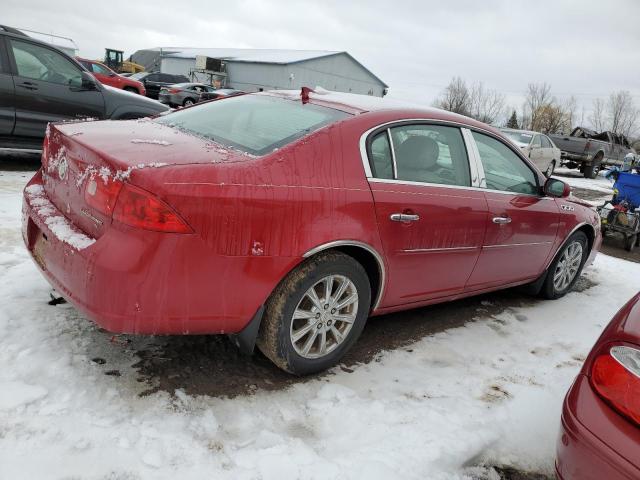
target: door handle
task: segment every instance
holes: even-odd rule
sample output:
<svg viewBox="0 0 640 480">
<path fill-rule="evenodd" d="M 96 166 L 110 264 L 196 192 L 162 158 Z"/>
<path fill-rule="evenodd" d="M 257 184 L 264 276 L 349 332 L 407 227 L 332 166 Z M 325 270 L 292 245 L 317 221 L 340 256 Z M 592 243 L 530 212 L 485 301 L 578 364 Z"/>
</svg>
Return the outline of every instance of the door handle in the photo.
<svg viewBox="0 0 640 480">
<path fill-rule="evenodd" d="M 493 219 L 493 223 L 501 225 L 504 224 L 508 224 L 512 221 L 510 217 L 494 217 Z"/>
<path fill-rule="evenodd" d="M 21 84 L 19 84 L 16 86 L 30 90 L 37 90 L 38 88 L 37 84 L 35 84 L 31 82 L 24 82 Z"/>
<path fill-rule="evenodd" d="M 415 214 L 410 214 L 394 213 L 390 215 L 390 219 L 391 221 L 402 222 L 410 222 L 417 221 L 420 219 L 419 215 Z"/>
</svg>

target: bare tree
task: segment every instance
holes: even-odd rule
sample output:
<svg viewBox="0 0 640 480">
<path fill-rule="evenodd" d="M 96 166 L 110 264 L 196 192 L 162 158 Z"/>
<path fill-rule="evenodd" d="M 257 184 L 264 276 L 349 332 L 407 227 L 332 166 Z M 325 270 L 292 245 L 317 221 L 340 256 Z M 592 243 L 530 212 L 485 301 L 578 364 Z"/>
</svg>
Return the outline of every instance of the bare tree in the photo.
<svg viewBox="0 0 640 480">
<path fill-rule="evenodd" d="M 576 124 L 577 118 L 577 101 L 574 95 L 565 100 L 563 104 L 562 109 L 564 110 L 565 118 L 564 124 L 560 133 L 568 134 Z"/>
<path fill-rule="evenodd" d="M 545 82 L 536 84 L 532 83 L 528 84 L 527 91 L 525 95 L 525 103 L 523 109 L 523 119 L 528 118 L 528 127 L 535 130 L 535 127 L 538 122 L 537 120 L 537 116 L 541 111 L 540 107 L 552 103 L 551 89 L 551 85 Z"/>
<path fill-rule="evenodd" d="M 639 113 L 638 109 L 634 105 L 633 99 L 629 91 L 623 90 L 611 94 L 607 103 L 607 115 L 611 132 L 619 134 L 623 134 L 628 137 L 635 131 Z"/>
<path fill-rule="evenodd" d="M 505 96 L 494 90 L 486 89 L 481 81 L 472 86 L 471 90 L 469 110 L 470 116 L 482 122 L 490 124 L 494 123 L 502 113 L 505 107 Z"/>
<path fill-rule="evenodd" d="M 591 125 L 596 131 L 601 132 L 606 130 L 605 107 L 605 103 L 601 98 L 596 98 L 593 102 L 593 107 L 592 112 L 589 118 Z"/>
<path fill-rule="evenodd" d="M 433 104 L 439 108 L 472 117 L 486 123 L 494 123 L 503 112 L 505 104 L 505 99 L 504 95 L 494 90 L 486 89 L 482 82 L 475 83 L 470 88 L 465 81 L 459 77 L 454 77 Z"/>
<path fill-rule="evenodd" d="M 538 107 L 533 113 L 533 118 L 535 118 L 535 123 L 532 124 L 532 130 L 538 131 L 549 134 L 556 133 L 562 133 L 567 130 L 570 124 L 568 112 L 555 102 L 549 102 Z"/>
<path fill-rule="evenodd" d="M 439 108 L 464 115 L 469 115 L 469 108 L 471 95 L 465 81 L 459 77 L 454 77 L 443 91 L 439 98 L 435 101 L 434 105 Z"/>
</svg>

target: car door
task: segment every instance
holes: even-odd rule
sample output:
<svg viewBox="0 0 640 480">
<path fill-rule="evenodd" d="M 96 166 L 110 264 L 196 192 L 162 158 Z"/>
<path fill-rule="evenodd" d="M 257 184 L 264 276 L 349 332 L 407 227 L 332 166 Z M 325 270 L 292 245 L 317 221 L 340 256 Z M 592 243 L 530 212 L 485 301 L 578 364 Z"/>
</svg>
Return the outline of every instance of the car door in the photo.
<svg viewBox="0 0 640 480">
<path fill-rule="evenodd" d="M 89 118 L 104 118 L 104 100 L 100 90 L 82 90 L 82 71 L 79 66 L 61 53 L 43 45 L 30 42 L 26 40 L 10 38 L 8 52 L 13 65 L 16 106 L 16 119 L 14 135 L 28 137 L 43 137 L 47 123 L 69 119 Z"/>
<path fill-rule="evenodd" d="M 4 37 L 0 36 L 0 135 L 11 135 L 14 129 L 15 121 L 15 94 L 13 78 L 10 72 L 8 55 L 6 49 Z"/>
<path fill-rule="evenodd" d="M 476 266 L 466 287 L 470 291 L 499 286 L 536 278 L 541 274 L 550 258 L 559 227 L 560 215 L 557 205 L 552 198 L 543 196 L 537 173 L 509 146 L 500 139 L 488 134 L 474 131 L 472 135 L 475 145 L 481 185 L 484 189 L 488 210 L 487 229 L 482 249 Z"/>
<path fill-rule="evenodd" d="M 144 83 L 148 97 L 157 99 L 159 94 L 160 88 L 167 85 L 167 83 L 161 81 L 161 73 L 151 73 L 144 78 Z"/>
<path fill-rule="evenodd" d="M 111 86 L 115 88 L 122 88 L 122 81 L 120 77 L 110 70 L 103 66 L 97 63 L 91 63 L 91 71 L 96 78 L 103 84 Z"/>
<path fill-rule="evenodd" d="M 549 138 L 545 135 L 540 135 L 542 155 L 541 156 L 541 162 L 538 166 L 542 172 L 546 171 L 549 165 L 554 159 L 554 152 L 552 144 Z"/>
<path fill-rule="evenodd" d="M 541 135 L 535 134 L 530 144 L 530 150 L 529 157 L 535 165 L 541 168 L 544 161 L 543 157 L 544 153 L 542 146 Z"/>
<path fill-rule="evenodd" d="M 461 292 L 478 258 L 486 226 L 487 205 L 482 191 L 472 188 L 473 179 L 478 177 L 472 175 L 462 132 L 459 128 L 428 123 L 407 123 L 382 127 L 368 136 L 367 148 L 371 169 L 369 181 L 374 200 L 379 230 L 388 265 L 388 278 L 384 306 L 399 305 L 452 295 Z"/>
</svg>

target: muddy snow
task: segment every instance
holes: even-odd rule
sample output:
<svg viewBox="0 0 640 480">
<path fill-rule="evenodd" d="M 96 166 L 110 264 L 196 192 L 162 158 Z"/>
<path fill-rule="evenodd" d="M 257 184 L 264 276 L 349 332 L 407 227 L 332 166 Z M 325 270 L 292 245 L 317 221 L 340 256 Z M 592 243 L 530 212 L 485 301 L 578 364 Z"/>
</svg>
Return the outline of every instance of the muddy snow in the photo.
<svg viewBox="0 0 640 480">
<path fill-rule="evenodd" d="M 616 310 L 639 289 L 640 264 L 601 254 L 585 272 L 580 290 L 556 301 L 541 301 L 508 291 L 372 320 L 370 329 L 344 365 L 310 379 L 293 379 L 272 369 L 260 356 L 245 358 L 235 354 L 226 339 L 114 336 L 100 330 L 67 304 L 50 306 L 49 287 L 23 248 L 20 230 L 21 191 L 32 172 L 0 172 L 0 461 L 0 479 L 201 479 L 272 479 L 293 478 L 318 479 L 451 479 L 496 478 L 487 465 L 500 465 L 551 475 L 562 398 L 595 340 Z M 222 385 L 239 372 L 242 364 L 242 387 L 232 391 L 206 386 L 207 378 Z M 585 181 L 575 178 L 576 187 L 603 191 L 611 185 L 604 180 Z M 407 338 L 392 325 L 416 330 Z M 434 330 L 420 330 L 416 325 L 438 324 Z M 209 355 L 219 360 L 214 365 L 201 358 Z"/>
</svg>

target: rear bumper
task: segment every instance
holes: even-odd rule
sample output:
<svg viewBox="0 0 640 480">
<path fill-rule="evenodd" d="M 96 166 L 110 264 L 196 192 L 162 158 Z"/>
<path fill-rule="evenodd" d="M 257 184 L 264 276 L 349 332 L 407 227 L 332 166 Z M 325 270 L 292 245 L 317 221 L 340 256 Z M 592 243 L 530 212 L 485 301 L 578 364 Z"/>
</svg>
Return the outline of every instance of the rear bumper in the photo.
<svg viewBox="0 0 640 480">
<path fill-rule="evenodd" d="M 560 480 L 630 480 L 640 478 L 640 458 L 637 454 L 637 450 L 640 445 L 640 430 L 634 433 L 634 427 L 620 417 L 601 401 L 593 391 L 586 376 L 579 375 L 569 391 L 564 403 L 560 430 L 557 442 L 556 473 Z M 636 456 L 626 456 L 619 445 L 624 445 L 627 451 L 636 451 Z"/>
<path fill-rule="evenodd" d="M 84 234 L 84 242 L 68 242 L 46 224 L 50 217 L 65 218 L 51 203 L 45 217 L 37 202 L 26 192 L 23 201 L 23 236 L 27 249 L 47 280 L 66 299 L 84 314 L 106 330 L 119 333 L 162 334 L 237 333 L 243 329 L 266 300 L 279 281 L 300 259 L 292 258 L 229 256 L 216 255 L 197 234 L 170 234 L 141 230 L 114 223 L 99 239 L 91 239 Z M 39 172 L 26 188 L 41 183 Z"/>
</svg>

